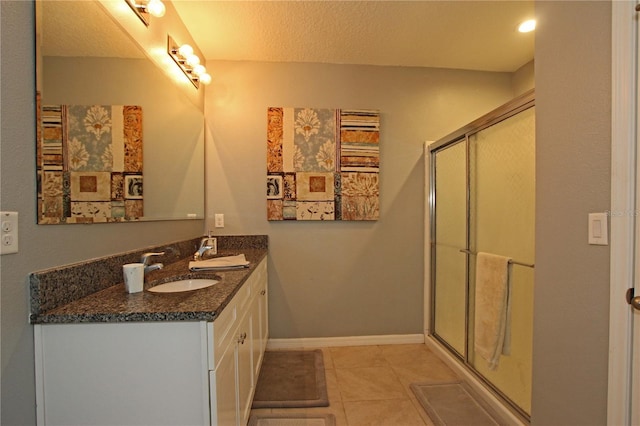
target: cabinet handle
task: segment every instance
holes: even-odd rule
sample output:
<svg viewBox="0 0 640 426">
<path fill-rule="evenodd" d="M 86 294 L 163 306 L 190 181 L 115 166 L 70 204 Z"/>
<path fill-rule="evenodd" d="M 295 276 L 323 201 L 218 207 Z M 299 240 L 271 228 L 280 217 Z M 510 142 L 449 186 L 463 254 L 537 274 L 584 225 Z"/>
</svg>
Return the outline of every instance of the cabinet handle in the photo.
<svg viewBox="0 0 640 426">
<path fill-rule="evenodd" d="M 237 342 L 238 343 L 243 345 L 246 338 L 246 333 L 241 333 L 243 334 L 240 334 L 238 339 Z"/>
<path fill-rule="evenodd" d="M 265 295 L 266 294 L 266 290 L 263 289 L 260 293 L 260 295 Z"/>
</svg>

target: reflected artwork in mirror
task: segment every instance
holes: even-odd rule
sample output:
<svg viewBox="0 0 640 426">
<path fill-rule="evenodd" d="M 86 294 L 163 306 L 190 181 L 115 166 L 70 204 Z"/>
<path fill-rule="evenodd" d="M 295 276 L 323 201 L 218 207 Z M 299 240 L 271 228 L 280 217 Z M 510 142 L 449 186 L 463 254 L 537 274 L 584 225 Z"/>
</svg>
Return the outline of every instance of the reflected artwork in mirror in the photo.
<svg viewBox="0 0 640 426">
<path fill-rule="evenodd" d="M 38 122 L 49 117 L 45 127 L 38 126 L 38 224 L 51 224 L 193 219 L 204 219 L 204 118 L 202 107 L 197 105 L 154 64 L 97 1 L 36 1 Z M 102 109 L 111 121 L 108 132 L 90 133 L 97 137 L 79 143 L 78 131 L 82 130 L 85 118 L 92 108 Z M 65 132 L 51 125 L 51 113 L 60 108 L 60 126 L 67 125 Z M 118 110 L 134 105 L 138 114 L 133 121 Z M 44 177 L 43 146 L 49 154 L 47 167 L 57 172 Z M 53 189 L 58 198 L 48 204 L 42 202 L 47 192 Z M 140 155 L 133 161 L 124 157 L 124 151 Z M 80 157 L 72 157 L 72 150 L 82 146 Z M 112 165 L 96 165 L 105 162 Z"/>
<path fill-rule="evenodd" d="M 70 105 L 42 105 L 38 110 L 37 125 L 41 127 L 37 148 L 38 198 L 38 223 L 43 224 L 112 222 L 138 220 L 144 215 L 143 191 L 142 108 L 138 106 Z"/>
</svg>

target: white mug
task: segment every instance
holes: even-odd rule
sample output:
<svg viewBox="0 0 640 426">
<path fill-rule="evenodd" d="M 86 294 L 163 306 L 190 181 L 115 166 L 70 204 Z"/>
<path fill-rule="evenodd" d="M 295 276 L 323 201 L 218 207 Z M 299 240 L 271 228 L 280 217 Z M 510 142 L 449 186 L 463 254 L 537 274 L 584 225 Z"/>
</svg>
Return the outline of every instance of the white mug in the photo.
<svg viewBox="0 0 640 426">
<path fill-rule="evenodd" d="M 125 287 L 128 293 L 135 293 L 143 291 L 144 283 L 144 264 L 140 263 L 124 264 L 123 267 L 123 271 Z"/>
</svg>

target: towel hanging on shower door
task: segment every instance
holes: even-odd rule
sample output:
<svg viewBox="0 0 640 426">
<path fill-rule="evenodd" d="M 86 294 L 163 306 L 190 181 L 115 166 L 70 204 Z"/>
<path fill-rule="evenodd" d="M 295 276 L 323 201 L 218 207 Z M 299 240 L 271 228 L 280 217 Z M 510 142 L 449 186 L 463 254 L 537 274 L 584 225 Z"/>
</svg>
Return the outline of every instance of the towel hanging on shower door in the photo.
<svg viewBox="0 0 640 426">
<path fill-rule="evenodd" d="M 510 285 L 509 274 L 510 258 L 481 252 L 477 252 L 476 261 L 475 300 L 474 341 L 475 353 L 487 361 L 490 369 L 495 370 L 498 365 L 501 354 L 509 355 L 510 351 Z"/>
</svg>

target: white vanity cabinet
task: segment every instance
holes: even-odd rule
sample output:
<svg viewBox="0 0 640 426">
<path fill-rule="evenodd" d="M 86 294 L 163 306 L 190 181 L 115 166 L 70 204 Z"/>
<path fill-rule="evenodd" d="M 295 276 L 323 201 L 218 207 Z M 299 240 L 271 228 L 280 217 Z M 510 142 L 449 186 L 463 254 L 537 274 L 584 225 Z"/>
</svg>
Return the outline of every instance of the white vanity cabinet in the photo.
<svg viewBox="0 0 640 426">
<path fill-rule="evenodd" d="M 268 312 L 266 308 L 268 296 L 266 261 L 263 261 L 255 270 L 249 279 L 216 321 L 209 324 L 211 335 L 215 336 L 213 356 L 210 366 L 210 376 L 211 395 L 216 395 L 216 409 L 212 409 L 212 424 L 225 425 L 246 425 L 249 417 L 254 391 L 268 336 Z"/>
<path fill-rule="evenodd" d="M 267 270 L 265 257 L 214 322 L 195 321 L 35 324 L 37 418 L 39 425 L 246 425 L 267 337 Z"/>
<path fill-rule="evenodd" d="M 212 405 L 216 404 L 215 411 L 212 407 L 212 416 L 211 423 L 221 425 L 245 425 L 248 419 L 257 376 L 254 378 L 252 365 L 251 332 L 251 320 L 255 313 L 249 310 L 237 323 L 237 327 L 233 332 L 226 348 L 222 350 L 217 363 L 210 373 L 210 395 L 215 396 L 215 400 L 211 399 Z"/>
</svg>

